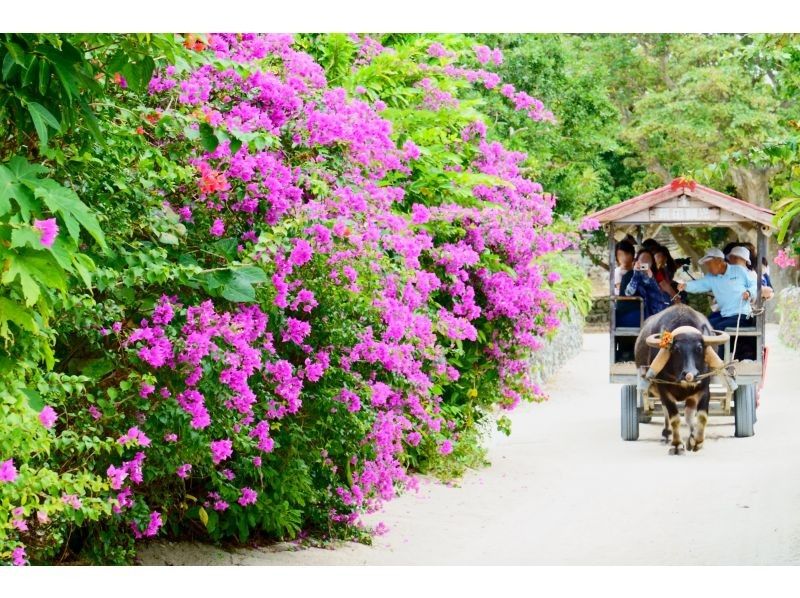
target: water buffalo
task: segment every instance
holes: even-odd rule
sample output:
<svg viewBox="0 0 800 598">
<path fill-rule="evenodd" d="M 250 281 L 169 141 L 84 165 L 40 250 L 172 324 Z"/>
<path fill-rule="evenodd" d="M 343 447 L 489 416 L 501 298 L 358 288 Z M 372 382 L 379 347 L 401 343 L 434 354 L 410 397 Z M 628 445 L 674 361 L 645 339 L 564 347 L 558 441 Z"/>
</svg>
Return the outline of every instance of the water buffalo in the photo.
<svg viewBox="0 0 800 598">
<path fill-rule="evenodd" d="M 690 431 L 687 443 L 688 450 L 697 451 L 702 447 L 707 420 L 710 397 L 709 387 L 710 377 L 702 376 L 711 370 L 722 367 L 723 363 L 713 346 L 727 342 L 729 337 L 726 333 L 716 333 L 705 316 L 687 306 L 679 304 L 668 308 L 652 316 L 645 321 L 635 344 L 635 363 L 650 381 L 661 401 L 665 417 L 664 440 L 668 442 L 671 434 L 671 454 L 680 454 L 684 449 L 680 436 L 680 419 L 677 402 L 685 402 L 685 419 Z"/>
</svg>

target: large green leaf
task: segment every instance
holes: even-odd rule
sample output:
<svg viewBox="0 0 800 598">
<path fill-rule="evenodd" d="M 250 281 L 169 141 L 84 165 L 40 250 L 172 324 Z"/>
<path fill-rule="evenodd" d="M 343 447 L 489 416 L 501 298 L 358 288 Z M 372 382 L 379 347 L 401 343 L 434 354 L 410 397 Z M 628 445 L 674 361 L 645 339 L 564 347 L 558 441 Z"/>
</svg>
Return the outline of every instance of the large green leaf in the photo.
<svg viewBox="0 0 800 598">
<path fill-rule="evenodd" d="M 93 237 L 102 248 L 106 249 L 105 239 L 96 217 L 90 212 L 88 208 L 78 197 L 74 191 L 65 187 L 50 179 L 41 179 L 35 191 L 35 195 L 43 201 L 52 212 L 61 214 L 70 235 L 74 240 L 79 241 L 79 232 L 78 223 Z"/>
<path fill-rule="evenodd" d="M 217 148 L 219 144 L 219 140 L 215 133 L 213 128 L 206 122 L 200 124 L 199 130 L 202 144 L 205 150 L 209 152 L 214 152 Z"/>
<path fill-rule="evenodd" d="M 41 287 L 58 289 L 62 291 L 66 290 L 67 281 L 64 272 L 49 252 L 34 251 L 25 249 L 18 254 L 11 257 L 7 271 L 3 273 L 2 282 L 7 285 L 19 278 L 26 305 L 31 306 L 36 303 L 41 293 Z"/>
<path fill-rule="evenodd" d="M 234 276 L 246 281 L 251 284 L 256 284 L 263 283 L 267 281 L 266 273 L 260 267 L 254 266 L 244 266 L 235 270 Z"/>
<path fill-rule="evenodd" d="M 34 390 L 25 388 L 20 391 L 27 397 L 29 406 L 38 413 L 42 411 L 45 405 L 44 400 L 38 392 Z"/>
<path fill-rule="evenodd" d="M 234 274 L 232 280 L 222 289 L 222 296 L 230 301 L 239 303 L 244 302 L 251 302 L 255 301 L 255 290 L 251 284 L 246 278 Z"/>
<path fill-rule="evenodd" d="M 13 229 L 11 236 L 11 243 L 10 247 L 13 248 L 28 246 L 34 249 L 43 249 L 40 238 L 40 234 L 30 227 L 23 227 L 25 228 Z"/>
<path fill-rule="evenodd" d="M 8 322 L 13 323 L 25 330 L 34 333 L 38 332 L 38 328 L 30 312 L 20 305 L 13 301 L 4 297 L 0 297 L 0 337 L 9 338 L 9 333 Z"/>
<path fill-rule="evenodd" d="M 24 219 L 28 220 L 31 212 L 35 210 L 36 206 L 31 188 L 27 183 L 31 181 L 36 182 L 36 174 L 45 169 L 31 165 L 19 157 L 15 157 L 6 165 L 0 165 L 0 217 L 11 210 L 10 200 L 14 199 L 17 204 Z"/>
</svg>

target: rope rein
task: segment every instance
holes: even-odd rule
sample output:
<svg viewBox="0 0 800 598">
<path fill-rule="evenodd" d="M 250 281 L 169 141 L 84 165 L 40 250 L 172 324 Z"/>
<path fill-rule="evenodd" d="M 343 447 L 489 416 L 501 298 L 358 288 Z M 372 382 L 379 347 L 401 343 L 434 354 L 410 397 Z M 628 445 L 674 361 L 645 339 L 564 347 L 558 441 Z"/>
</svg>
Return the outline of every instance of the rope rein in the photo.
<svg viewBox="0 0 800 598">
<path fill-rule="evenodd" d="M 650 383 L 656 382 L 661 384 L 665 384 L 685 387 L 698 385 L 703 380 L 722 373 L 724 375 L 730 377 L 734 376 L 729 372 L 729 368 L 739 362 L 735 358 L 738 341 L 742 308 L 744 304 L 745 299 L 741 298 L 740 306 L 737 321 L 734 344 L 729 362 L 720 367 L 703 374 L 697 376 L 692 382 L 682 381 L 673 381 L 656 378 L 649 379 Z M 766 309 L 761 307 L 751 313 L 753 316 L 758 315 Z"/>
</svg>

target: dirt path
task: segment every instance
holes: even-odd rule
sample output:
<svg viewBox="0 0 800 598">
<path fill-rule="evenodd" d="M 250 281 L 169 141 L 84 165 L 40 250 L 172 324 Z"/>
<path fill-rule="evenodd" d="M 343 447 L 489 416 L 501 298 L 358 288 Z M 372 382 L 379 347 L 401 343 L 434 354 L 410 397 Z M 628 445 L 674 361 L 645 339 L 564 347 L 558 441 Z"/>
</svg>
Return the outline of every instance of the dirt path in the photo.
<svg viewBox="0 0 800 598">
<path fill-rule="evenodd" d="M 769 326 L 770 364 L 754 438 L 733 438 L 733 418 L 711 418 L 704 449 L 696 454 L 669 456 L 660 441 L 661 417 L 642 427 L 639 442 L 622 442 L 619 436 L 619 386 L 607 383 L 607 334 L 585 334 L 583 353 L 570 361 L 550 384 L 551 402 L 520 407 L 513 415 L 513 436 L 490 439 L 491 468 L 468 474 L 457 488 L 424 482 L 419 493 L 406 495 L 388 504 L 384 512 L 369 521 L 385 521 L 391 531 L 375 540 L 374 547 L 346 544 L 334 550 L 274 548 L 230 553 L 209 547 L 161 543 L 145 548 L 140 554 L 143 564 L 245 564 L 250 565 L 411 564 L 800 564 L 800 377 L 800 354 L 779 344 L 775 326 Z"/>
</svg>

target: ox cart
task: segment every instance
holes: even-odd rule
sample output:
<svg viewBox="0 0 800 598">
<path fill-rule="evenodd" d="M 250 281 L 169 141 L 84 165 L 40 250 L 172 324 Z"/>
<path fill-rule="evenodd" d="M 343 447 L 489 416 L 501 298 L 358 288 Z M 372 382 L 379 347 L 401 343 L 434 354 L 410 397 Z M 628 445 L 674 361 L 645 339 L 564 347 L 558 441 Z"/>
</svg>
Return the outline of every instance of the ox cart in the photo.
<svg viewBox="0 0 800 598">
<path fill-rule="evenodd" d="M 600 221 L 608 235 L 609 251 L 610 382 L 623 385 L 621 389 L 621 435 L 623 440 L 638 440 L 640 423 L 649 423 L 654 414 L 661 415 L 662 411 L 657 392 L 644 377 L 644 372 L 630 358 L 630 348 L 637 338 L 644 323 L 644 306 L 640 298 L 615 294 L 613 271 L 616 265 L 615 243 L 630 234 L 641 244 L 643 238 L 654 237 L 666 227 L 674 237 L 680 236 L 684 227 L 732 227 L 740 241 L 752 242 L 757 249 L 757 298 L 754 311 L 755 326 L 728 328 L 724 330 L 731 338 L 724 346 L 723 362 L 726 370 L 711 377 L 709 415 L 735 416 L 735 437 L 753 436 L 759 394 L 764 380 L 768 351 L 765 341 L 765 316 L 761 304 L 762 265 L 761 257 L 766 255 L 767 238 L 773 231 L 773 212 L 695 183 L 678 179 L 671 184 L 607 208 L 590 216 Z M 619 301 L 636 301 L 639 308 L 639 325 L 632 327 L 617 326 L 616 306 Z M 756 359 L 739 359 L 734 353 L 737 346 L 741 348 L 743 343 L 749 344 Z M 683 265 L 684 274 L 689 272 L 689 265 Z"/>
</svg>

